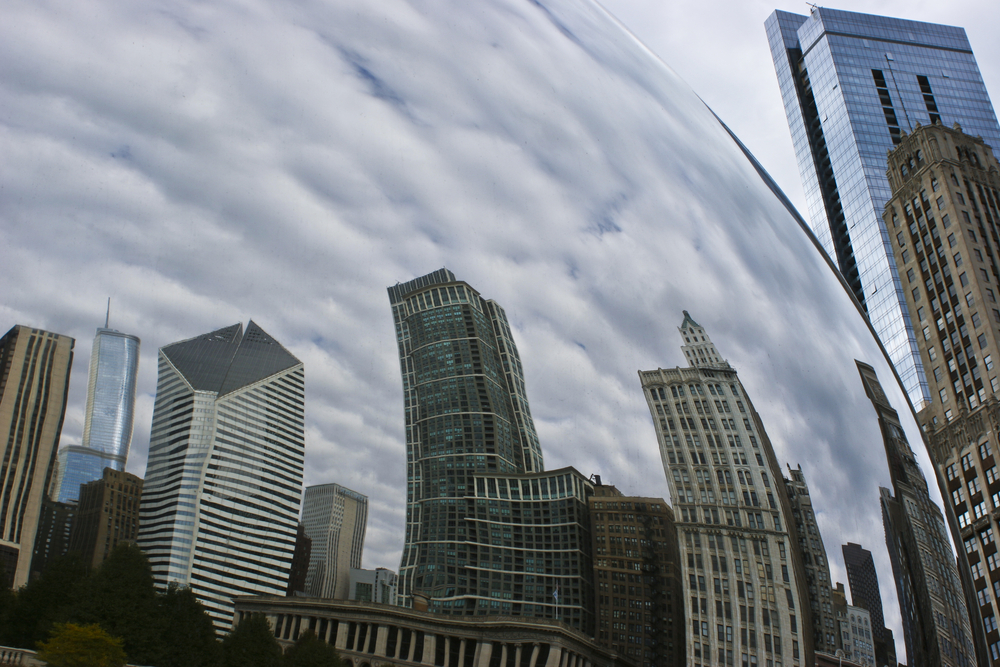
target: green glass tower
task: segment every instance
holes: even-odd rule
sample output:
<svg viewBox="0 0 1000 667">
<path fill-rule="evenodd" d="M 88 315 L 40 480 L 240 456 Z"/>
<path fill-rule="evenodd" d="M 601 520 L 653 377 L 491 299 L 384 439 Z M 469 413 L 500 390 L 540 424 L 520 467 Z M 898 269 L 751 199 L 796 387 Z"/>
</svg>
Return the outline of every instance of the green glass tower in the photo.
<svg viewBox="0 0 1000 667">
<path fill-rule="evenodd" d="M 400 568 L 400 601 L 409 607 L 424 599 L 432 611 L 455 614 L 494 614 L 557 617 L 584 629 L 592 624 L 589 540 L 586 500 L 593 488 L 575 469 L 544 472 L 542 455 L 528 405 L 521 363 L 503 308 L 443 269 L 388 289 L 397 335 L 403 384 L 408 478 L 405 541 Z"/>
</svg>

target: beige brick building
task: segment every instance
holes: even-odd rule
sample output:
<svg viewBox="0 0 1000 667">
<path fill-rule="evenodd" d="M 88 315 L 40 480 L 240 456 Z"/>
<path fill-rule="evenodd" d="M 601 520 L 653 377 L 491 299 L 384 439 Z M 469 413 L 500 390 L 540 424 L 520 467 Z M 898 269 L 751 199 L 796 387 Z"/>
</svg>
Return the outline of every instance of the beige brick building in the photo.
<svg viewBox="0 0 1000 667">
<path fill-rule="evenodd" d="M 27 583 L 41 508 L 54 472 L 57 448 L 64 417 L 67 391 L 73 356 L 74 338 L 16 324 L 0 340 L 0 480 L 0 562 L 7 573 L 7 584 L 17 588 Z"/>
<path fill-rule="evenodd" d="M 1000 236 L 1000 167 L 990 147 L 980 138 L 964 134 L 956 123 L 954 129 L 936 125 L 918 127 L 889 154 L 887 173 L 894 195 L 885 207 L 884 219 L 910 312 L 932 399 L 917 415 L 925 434 L 945 501 L 946 514 L 960 536 L 956 541 L 963 553 L 961 573 L 965 594 L 973 619 L 982 664 L 1000 665 L 1000 637 L 997 598 L 1000 594 L 1000 562 L 995 541 L 1000 513 L 1000 480 L 994 454 L 998 446 L 1000 362 L 1000 271 L 997 266 Z"/>
</svg>

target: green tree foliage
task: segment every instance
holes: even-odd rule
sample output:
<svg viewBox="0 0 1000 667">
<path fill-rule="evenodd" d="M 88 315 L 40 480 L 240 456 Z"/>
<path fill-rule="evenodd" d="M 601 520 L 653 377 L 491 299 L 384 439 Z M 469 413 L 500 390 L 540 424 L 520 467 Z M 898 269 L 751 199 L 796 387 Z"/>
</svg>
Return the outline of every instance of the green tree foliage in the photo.
<svg viewBox="0 0 1000 667">
<path fill-rule="evenodd" d="M 71 620 L 83 623 L 96 623 L 112 635 L 122 638 L 125 651 L 133 662 L 145 665 L 156 664 L 162 643 L 158 597 L 156 593 L 148 560 L 137 546 L 123 543 L 115 547 L 101 567 L 78 587 L 73 602 Z"/>
<path fill-rule="evenodd" d="M 251 614 L 243 619 L 232 632 L 223 639 L 223 667 L 281 667 L 282 651 L 265 616 L 261 614 Z"/>
<path fill-rule="evenodd" d="M 216 667 L 221 663 L 222 653 L 221 644 L 217 641 L 214 627 L 209 616 L 190 588 L 180 588 L 172 585 L 165 594 L 159 597 L 161 624 L 163 643 L 155 667 Z"/>
<path fill-rule="evenodd" d="M 319 640 L 312 630 L 306 630 L 299 638 L 294 645 L 288 648 L 284 655 L 283 660 L 284 667 L 342 667 L 341 659 L 335 649 L 325 642 Z"/>
<path fill-rule="evenodd" d="M 40 643 L 37 658 L 43 661 L 51 667 L 123 667 L 126 662 L 126 654 L 122 647 L 122 640 L 113 637 L 96 624 L 88 625 L 67 624 L 54 624 L 50 640 Z"/>
<path fill-rule="evenodd" d="M 42 576 L 30 582 L 15 593 L 8 609 L 7 616 L 0 625 L 0 639 L 7 645 L 24 648 L 34 649 L 38 643 L 49 636 L 54 623 L 69 620 L 71 599 L 88 574 L 88 568 L 77 555 L 70 555 L 52 560 Z"/>
</svg>

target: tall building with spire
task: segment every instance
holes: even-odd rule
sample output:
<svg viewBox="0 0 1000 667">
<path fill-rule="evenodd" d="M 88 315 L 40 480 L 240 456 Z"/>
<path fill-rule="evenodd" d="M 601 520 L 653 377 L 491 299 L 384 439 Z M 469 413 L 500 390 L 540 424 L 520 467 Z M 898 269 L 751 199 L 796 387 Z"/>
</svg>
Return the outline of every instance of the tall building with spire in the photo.
<svg viewBox="0 0 1000 667">
<path fill-rule="evenodd" d="M 688 666 L 780 664 L 791 667 L 813 665 L 813 637 L 798 546 L 788 532 L 793 516 L 770 441 L 736 372 L 719 353 L 705 330 L 686 312 L 679 330 L 688 367 L 638 372 L 655 425 L 678 532 L 685 601 L 691 600 L 685 651 Z"/>
<path fill-rule="evenodd" d="M 140 346 L 138 337 L 109 328 L 110 300 L 105 326 L 97 329 L 91 355 L 83 436 L 81 445 L 64 447 L 59 454 L 59 470 L 55 498 L 60 503 L 74 502 L 79 499 L 80 486 L 102 478 L 104 468 L 109 467 L 117 471 L 124 471 L 128 456 L 133 430 Z"/>
<path fill-rule="evenodd" d="M 295 548 L 302 487 L 304 452 L 304 365 L 251 320 L 245 331 L 240 323 L 159 349 L 158 378 L 146 474 L 140 502 L 138 544 L 149 557 L 156 586 L 165 588 L 172 583 L 190 587 L 204 605 L 220 633 L 232 627 L 233 596 L 260 594 L 284 595 Z"/>
<path fill-rule="evenodd" d="M 4 434 L 0 444 L 0 532 L 0 563 L 7 579 L 0 584 L 17 588 L 27 583 L 34 551 L 39 521 L 56 463 L 56 451 L 63 423 L 75 340 L 69 337 L 33 328 L 17 325 L 0 338 L 0 433 Z"/>
<path fill-rule="evenodd" d="M 544 472 L 542 454 L 528 404 L 521 363 L 504 310 L 445 269 L 388 288 L 402 372 L 407 463 L 407 501 L 405 538 L 398 583 L 400 603 L 446 614 L 527 616 L 557 618 L 593 636 L 593 572 L 587 499 L 594 491 L 589 481 L 573 468 Z"/>
<path fill-rule="evenodd" d="M 867 394 L 878 416 L 893 489 L 880 488 L 884 529 L 899 601 L 908 663 L 963 667 L 977 662 L 974 642 L 962 587 L 941 510 L 930 498 L 926 481 L 901 426 L 897 413 L 889 403 L 872 367 L 858 360 L 857 365 Z"/>
<path fill-rule="evenodd" d="M 881 212 L 893 193 L 885 176 L 887 153 L 918 125 L 959 123 L 992 146 L 1000 146 L 1000 127 L 964 29 L 960 28 L 813 6 L 808 16 L 781 11 L 772 12 L 765 25 L 806 198 L 810 226 L 868 314 L 895 367 L 912 402 L 918 411 L 932 397 L 917 349 L 917 339 Z"/>
</svg>

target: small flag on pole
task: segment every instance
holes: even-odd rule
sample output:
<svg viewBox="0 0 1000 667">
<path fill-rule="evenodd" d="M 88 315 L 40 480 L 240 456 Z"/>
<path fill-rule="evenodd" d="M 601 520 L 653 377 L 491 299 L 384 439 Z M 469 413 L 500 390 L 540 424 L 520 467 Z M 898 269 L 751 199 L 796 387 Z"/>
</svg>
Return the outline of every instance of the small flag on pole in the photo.
<svg viewBox="0 0 1000 667">
<path fill-rule="evenodd" d="M 553 593 L 553 597 L 558 603 L 559 593 L 558 588 L 559 587 L 555 588 Z"/>
</svg>

